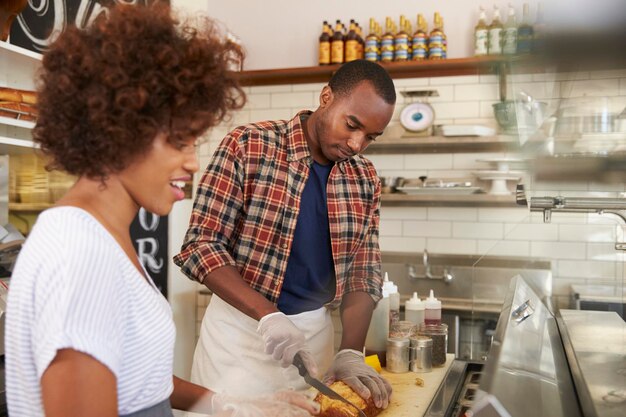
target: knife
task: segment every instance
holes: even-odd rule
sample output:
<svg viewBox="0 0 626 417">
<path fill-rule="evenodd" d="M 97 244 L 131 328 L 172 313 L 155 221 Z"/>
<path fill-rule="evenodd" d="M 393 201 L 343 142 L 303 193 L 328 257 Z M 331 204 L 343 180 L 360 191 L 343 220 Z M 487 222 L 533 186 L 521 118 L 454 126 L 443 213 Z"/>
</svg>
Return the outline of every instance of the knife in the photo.
<svg viewBox="0 0 626 417">
<path fill-rule="evenodd" d="M 304 378 L 305 382 L 323 394 L 330 398 L 334 399 L 339 400 L 355 408 L 358 412 L 359 417 L 367 417 L 363 411 L 357 406 L 348 400 L 343 397 L 326 385 L 319 380 L 311 376 L 306 368 L 302 359 L 298 352 L 294 357 L 293 363 L 296 367 L 300 375 Z"/>
</svg>

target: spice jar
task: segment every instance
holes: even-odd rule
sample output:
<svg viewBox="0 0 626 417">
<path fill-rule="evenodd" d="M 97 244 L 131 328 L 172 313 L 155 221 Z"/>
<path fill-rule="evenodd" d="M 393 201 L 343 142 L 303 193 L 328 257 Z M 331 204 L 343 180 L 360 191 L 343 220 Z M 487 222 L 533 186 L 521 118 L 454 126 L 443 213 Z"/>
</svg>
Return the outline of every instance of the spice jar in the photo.
<svg viewBox="0 0 626 417">
<path fill-rule="evenodd" d="M 400 373 L 409 372 L 409 351 L 410 343 L 408 338 L 388 338 L 387 342 L 386 361 L 386 368 L 389 372 Z"/>
<path fill-rule="evenodd" d="M 399 321 L 390 325 L 390 329 L 389 336 L 391 338 L 409 338 L 417 334 L 417 326 L 413 322 L 409 321 Z"/>
<path fill-rule="evenodd" d="M 431 338 L 426 336 L 415 336 L 410 338 L 410 370 L 414 372 L 418 372 L 422 373 L 431 372 L 432 368 L 432 352 L 433 342 Z"/>
<path fill-rule="evenodd" d="M 430 337 L 432 340 L 432 366 L 436 367 L 443 366 L 446 362 L 448 327 L 446 324 L 424 324 L 419 326 L 418 331 L 418 335 Z"/>
</svg>

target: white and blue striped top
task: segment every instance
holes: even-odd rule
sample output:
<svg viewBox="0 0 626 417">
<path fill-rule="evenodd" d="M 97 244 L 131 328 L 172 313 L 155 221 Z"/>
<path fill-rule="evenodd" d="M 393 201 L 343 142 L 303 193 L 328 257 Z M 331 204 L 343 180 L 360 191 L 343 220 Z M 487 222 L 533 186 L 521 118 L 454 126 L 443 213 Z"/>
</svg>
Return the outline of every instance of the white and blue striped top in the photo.
<svg viewBox="0 0 626 417">
<path fill-rule="evenodd" d="M 40 379 L 59 349 L 69 348 L 89 354 L 109 368 L 116 377 L 119 414 L 123 415 L 147 408 L 168 398 L 173 390 L 172 378 L 175 331 L 170 306 L 154 285 L 145 280 L 112 236 L 97 220 L 84 210 L 73 207 L 60 207 L 47 210 L 40 215 L 17 260 L 9 290 L 5 335 L 7 396 L 9 413 L 12 417 L 30 417 L 43 416 Z"/>
</svg>

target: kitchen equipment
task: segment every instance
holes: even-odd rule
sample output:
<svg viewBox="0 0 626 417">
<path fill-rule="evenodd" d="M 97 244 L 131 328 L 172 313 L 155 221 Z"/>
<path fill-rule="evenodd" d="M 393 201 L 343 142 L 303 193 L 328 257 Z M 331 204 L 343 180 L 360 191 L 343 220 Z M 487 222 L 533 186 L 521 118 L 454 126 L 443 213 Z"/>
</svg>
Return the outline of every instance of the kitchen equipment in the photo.
<svg viewBox="0 0 626 417">
<path fill-rule="evenodd" d="M 421 336 L 410 337 L 410 370 L 414 372 L 424 373 L 432 371 L 432 341 L 431 337 Z"/>
<path fill-rule="evenodd" d="M 440 129 L 443 136 L 491 136 L 495 135 L 495 129 L 486 126 L 476 125 L 441 125 Z"/>
<path fill-rule="evenodd" d="M 619 110 L 614 107 L 608 97 L 580 97 L 574 98 L 563 99 L 556 114 L 555 137 L 577 137 L 583 134 L 592 133 L 601 133 L 606 134 L 616 132 L 618 127 L 618 122 L 620 117 Z"/>
<path fill-rule="evenodd" d="M 534 100 L 518 101 L 520 100 L 507 100 L 493 104 L 494 114 L 499 125 L 506 134 L 532 134 L 540 127 L 547 116 L 547 103 Z"/>
<path fill-rule="evenodd" d="M 626 288 L 617 286 L 601 285 L 571 285 L 571 293 L 570 308 L 580 310 L 609 311 L 616 312 L 622 319 L 626 319 Z"/>
<path fill-rule="evenodd" d="M 443 324 L 423 324 L 418 327 L 418 335 L 432 338 L 433 347 L 432 356 L 432 367 L 439 367 L 444 365 L 446 361 L 448 338 L 448 325 L 441 323 Z"/>
<path fill-rule="evenodd" d="M 507 188 L 507 181 L 518 181 L 524 173 L 521 171 L 499 171 L 486 170 L 482 171 L 477 171 L 473 173 L 481 180 L 492 181 L 492 184 L 488 194 L 495 195 L 509 195 L 513 193 Z"/>
<path fill-rule="evenodd" d="M 408 194 L 434 194 L 459 195 L 475 193 L 481 191 L 480 187 L 475 187 L 470 180 L 464 179 L 439 179 L 435 178 L 429 179 L 425 176 L 420 178 L 421 184 L 418 184 L 416 180 L 410 180 L 406 179 L 401 187 L 395 188 L 399 191 Z"/>
<path fill-rule="evenodd" d="M 508 157 L 504 157 L 502 158 L 494 158 L 478 159 L 477 162 L 487 163 L 493 165 L 497 171 L 506 172 L 510 170 L 511 166 L 521 166 L 525 164 L 526 160 L 518 158 Z"/>
<path fill-rule="evenodd" d="M 408 337 L 390 337 L 387 341 L 386 360 L 387 360 L 386 369 L 390 372 L 399 373 L 409 372 L 409 366 L 410 352 L 409 354 L 410 343 Z"/>
<path fill-rule="evenodd" d="M 563 310 L 554 314 L 548 299 L 544 301 L 520 275 L 513 278 L 502 309 L 486 363 L 455 361 L 425 416 L 523 417 L 529 416 L 546 417 L 613 417 L 622 416 L 626 402 L 624 390 L 624 359 L 626 351 L 623 341 L 626 324 L 613 312 Z"/>
<path fill-rule="evenodd" d="M 404 177 L 379 177 L 381 181 L 381 193 L 392 193 L 396 192 L 398 187 L 402 186 L 404 182 Z"/>
<path fill-rule="evenodd" d="M 334 399 L 339 400 L 353 407 L 357 410 L 360 417 L 367 417 L 363 411 L 358 407 L 354 404 L 346 399 L 324 384 L 319 380 L 311 377 L 306 368 L 299 353 L 294 356 L 293 364 L 297 367 L 299 373 L 305 380 L 309 385 L 316 389 L 323 394 L 330 398 Z"/>
<path fill-rule="evenodd" d="M 400 121 L 403 127 L 408 131 L 417 132 L 425 131 L 431 128 L 435 119 L 435 114 L 434 110 L 430 104 L 421 102 L 408 104 L 402 111 L 400 115 Z"/>
</svg>

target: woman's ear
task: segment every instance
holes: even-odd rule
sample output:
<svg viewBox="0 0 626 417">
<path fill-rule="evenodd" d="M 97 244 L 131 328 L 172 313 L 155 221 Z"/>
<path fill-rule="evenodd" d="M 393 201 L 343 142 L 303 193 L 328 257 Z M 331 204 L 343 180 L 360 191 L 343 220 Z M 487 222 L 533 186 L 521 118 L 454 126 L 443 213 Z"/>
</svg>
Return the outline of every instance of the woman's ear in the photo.
<svg viewBox="0 0 626 417">
<path fill-rule="evenodd" d="M 321 92 L 319 97 L 320 103 L 319 102 L 320 107 L 327 107 L 332 101 L 334 97 L 333 93 L 331 89 L 327 84 L 326 86 L 324 86 Z"/>
</svg>

